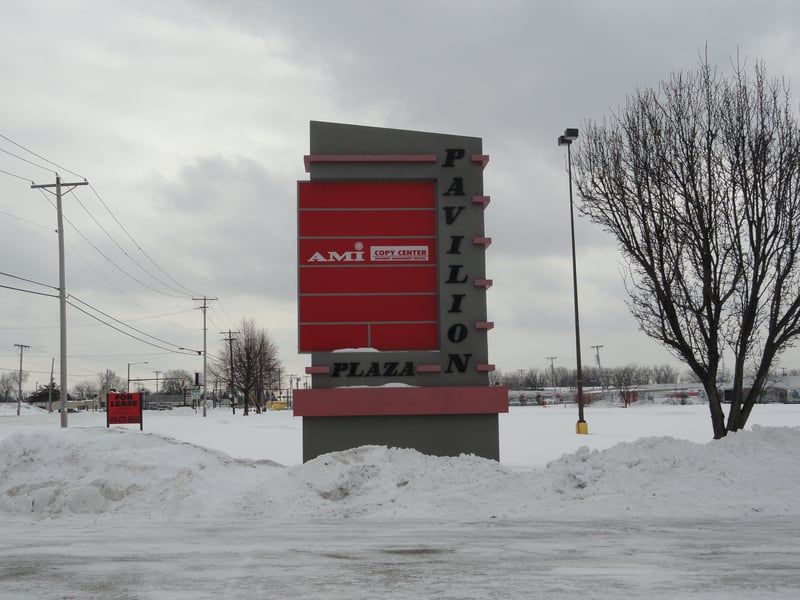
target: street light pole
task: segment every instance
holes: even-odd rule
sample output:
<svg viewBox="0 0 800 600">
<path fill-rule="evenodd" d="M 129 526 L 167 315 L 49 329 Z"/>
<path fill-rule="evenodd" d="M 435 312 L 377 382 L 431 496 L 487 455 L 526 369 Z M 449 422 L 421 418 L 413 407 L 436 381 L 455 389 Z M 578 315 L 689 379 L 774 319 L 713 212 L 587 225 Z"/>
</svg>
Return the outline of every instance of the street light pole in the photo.
<svg viewBox="0 0 800 600">
<path fill-rule="evenodd" d="M 573 199 L 571 165 L 571 143 L 578 138 L 578 128 L 567 128 L 562 136 L 558 137 L 558 146 L 566 145 L 568 154 L 568 165 L 571 239 L 573 280 L 576 350 L 577 369 L 576 382 L 578 406 L 578 421 L 576 425 L 576 434 L 588 434 L 588 425 L 584 417 L 583 377 L 582 373 L 580 341 L 579 312 L 577 278 Z"/>
<path fill-rule="evenodd" d="M 598 374 L 600 379 L 601 387 L 601 399 L 604 395 L 604 382 L 602 369 L 600 357 L 600 349 L 604 345 L 595 345 L 591 346 L 596 352 L 596 360 L 598 368 Z"/>
<path fill-rule="evenodd" d="M 127 381 L 126 390 L 129 394 L 130 390 L 130 368 L 132 365 L 147 364 L 149 363 L 146 361 L 144 361 L 142 362 L 127 363 Z"/>
<path fill-rule="evenodd" d="M 554 360 L 558 358 L 555 356 L 550 356 L 546 359 L 550 361 L 551 378 L 551 382 L 553 389 L 552 395 L 553 403 L 557 402 L 556 401 L 556 380 L 554 368 Z"/>
</svg>

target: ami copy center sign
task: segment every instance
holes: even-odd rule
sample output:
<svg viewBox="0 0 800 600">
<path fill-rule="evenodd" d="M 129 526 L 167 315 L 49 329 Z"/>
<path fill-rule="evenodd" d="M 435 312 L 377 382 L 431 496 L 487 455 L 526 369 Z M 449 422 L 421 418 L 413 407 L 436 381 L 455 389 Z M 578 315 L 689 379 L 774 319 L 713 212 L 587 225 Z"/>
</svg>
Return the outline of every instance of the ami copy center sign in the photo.
<svg viewBox="0 0 800 600">
<path fill-rule="evenodd" d="M 299 217 L 299 352 L 330 352 L 347 348 L 369 348 L 382 351 L 437 350 L 439 345 L 438 334 L 435 187 L 432 182 L 300 182 L 298 189 Z"/>
</svg>

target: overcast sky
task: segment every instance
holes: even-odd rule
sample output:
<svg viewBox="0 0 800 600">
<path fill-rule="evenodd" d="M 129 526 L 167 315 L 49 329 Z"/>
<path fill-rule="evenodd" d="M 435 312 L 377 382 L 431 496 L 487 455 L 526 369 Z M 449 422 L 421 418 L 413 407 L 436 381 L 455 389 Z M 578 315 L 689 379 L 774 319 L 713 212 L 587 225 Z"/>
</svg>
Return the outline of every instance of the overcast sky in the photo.
<svg viewBox="0 0 800 600">
<path fill-rule="evenodd" d="M 54 294 L 58 285 L 56 218 L 53 198 L 29 185 L 55 182 L 55 170 L 68 182 L 87 178 L 91 184 L 64 196 L 68 294 L 107 314 L 92 313 L 128 332 L 116 319 L 142 331 L 134 334 L 169 350 L 138 342 L 69 307 L 69 386 L 109 369 L 124 377 L 129 362 L 135 379 L 176 368 L 202 372 L 202 359 L 167 351 L 180 347 L 202 349 L 203 316 L 192 296 L 216 297 L 207 313 L 209 356 L 219 351 L 223 331 L 236 330 L 242 317 L 253 319 L 274 337 L 288 373 L 302 375 L 311 358 L 296 354 L 296 181 L 307 179 L 302 157 L 309 152 L 309 121 L 317 120 L 481 137 L 491 161 L 484 173 L 485 192 L 493 199 L 486 213 L 486 233 L 494 239 L 487 255 L 489 321 L 490 361 L 506 371 L 555 365 L 574 368 L 575 355 L 566 156 L 555 140 L 564 129 L 609 116 L 637 88 L 654 86 L 674 72 L 694 69 L 706 45 L 712 62 L 727 72 L 733 55 L 764 60 L 771 76 L 800 77 L 800 5 L 793 1 L 494 1 L 447 0 L 443 1 L 89 0 L 0 0 L 0 139 L 0 223 L 0 284 Z M 641 333 L 627 309 L 615 241 L 583 218 L 576 225 L 583 361 L 593 365 L 598 344 L 603 365 L 680 363 Z M 19 368 L 18 344 L 25 344 L 24 366 L 31 374 L 28 387 L 48 381 L 52 357 L 58 366 L 58 303 L 55 298 L 0 288 L 0 370 Z M 785 355 L 780 366 L 800 367 L 797 352 Z"/>
</svg>

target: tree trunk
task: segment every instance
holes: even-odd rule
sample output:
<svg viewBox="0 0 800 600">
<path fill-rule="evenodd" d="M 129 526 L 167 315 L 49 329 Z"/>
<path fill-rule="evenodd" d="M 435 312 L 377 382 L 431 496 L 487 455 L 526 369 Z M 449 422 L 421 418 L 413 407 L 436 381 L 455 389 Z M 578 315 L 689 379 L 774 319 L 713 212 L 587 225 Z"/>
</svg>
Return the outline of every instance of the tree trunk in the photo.
<svg viewBox="0 0 800 600">
<path fill-rule="evenodd" d="M 720 395 L 716 387 L 716 382 L 705 382 L 704 386 L 708 399 L 714 439 L 721 439 L 727 435 L 727 430 L 725 426 L 725 416 L 722 408 Z"/>
<path fill-rule="evenodd" d="M 755 402 L 755 394 L 750 394 L 741 404 L 735 414 L 729 415 L 727 430 L 733 432 L 744 429 Z"/>
</svg>

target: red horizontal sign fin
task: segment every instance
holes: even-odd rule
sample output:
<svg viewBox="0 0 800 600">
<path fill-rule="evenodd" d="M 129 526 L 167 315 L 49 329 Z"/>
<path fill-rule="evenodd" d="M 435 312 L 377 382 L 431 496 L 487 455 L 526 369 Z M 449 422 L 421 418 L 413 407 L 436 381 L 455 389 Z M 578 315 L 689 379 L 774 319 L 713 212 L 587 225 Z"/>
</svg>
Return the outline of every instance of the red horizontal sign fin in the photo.
<svg viewBox="0 0 800 600">
<path fill-rule="evenodd" d="M 355 294 L 386 293 L 436 293 L 438 284 L 437 271 L 435 265 L 407 266 L 380 266 L 339 266 L 301 267 L 298 274 L 299 295 L 316 294 Z"/>
<path fill-rule="evenodd" d="M 350 348 L 364 348 L 369 347 L 369 332 L 367 324 L 359 324 L 300 324 L 299 329 L 299 352 L 305 353 L 312 352 L 329 352 L 337 349 Z"/>
<path fill-rule="evenodd" d="M 402 155 L 386 154 L 336 154 L 332 155 L 328 154 L 304 155 L 304 164 L 306 172 L 310 172 L 312 163 L 433 163 L 437 162 L 437 158 L 436 154 L 406 154 Z"/>
<path fill-rule="evenodd" d="M 364 210 L 342 211 L 333 210 L 301 211 L 299 215 L 299 224 L 298 228 L 300 237 L 381 237 L 388 236 L 399 237 L 436 236 L 436 217 L 434 209 L 392 210 Z"/>
<path fill-rule="evenodd" d="M 311 389 L 294 391 L 294 415 L 306 417 L 327 416 L 409 415 L 440 414 L 494 414 L 508 412 L 508 389 L 503 386 L 460 386 L 456 387 L 426 387 L 406 388 L 402 387 Z"/>
<path fill-rule="evenodd" d="M 422 208 L 435 208 L 436 203 L 434 183 L 427 181 L 376 181 L 372 182 L 313 181 L 311 182 L 298 182 L 298 210 L 321 209 L 357 209 L 361 208 L 374 209 L 394 208 L 399 209 Z"/>
<path fill-rule="evenodd" d="M 299 321 L 301 325 L 305 323 L 358 323 L 381 322 L 413 322 L 436 321 L 438 316 L 436 294 L 409 294 L 407 295 L 378 295 L 374 296 L 354 295 L 321 295 L 317 296 L 301 295 L 299 299 Z"/>
</svg>

